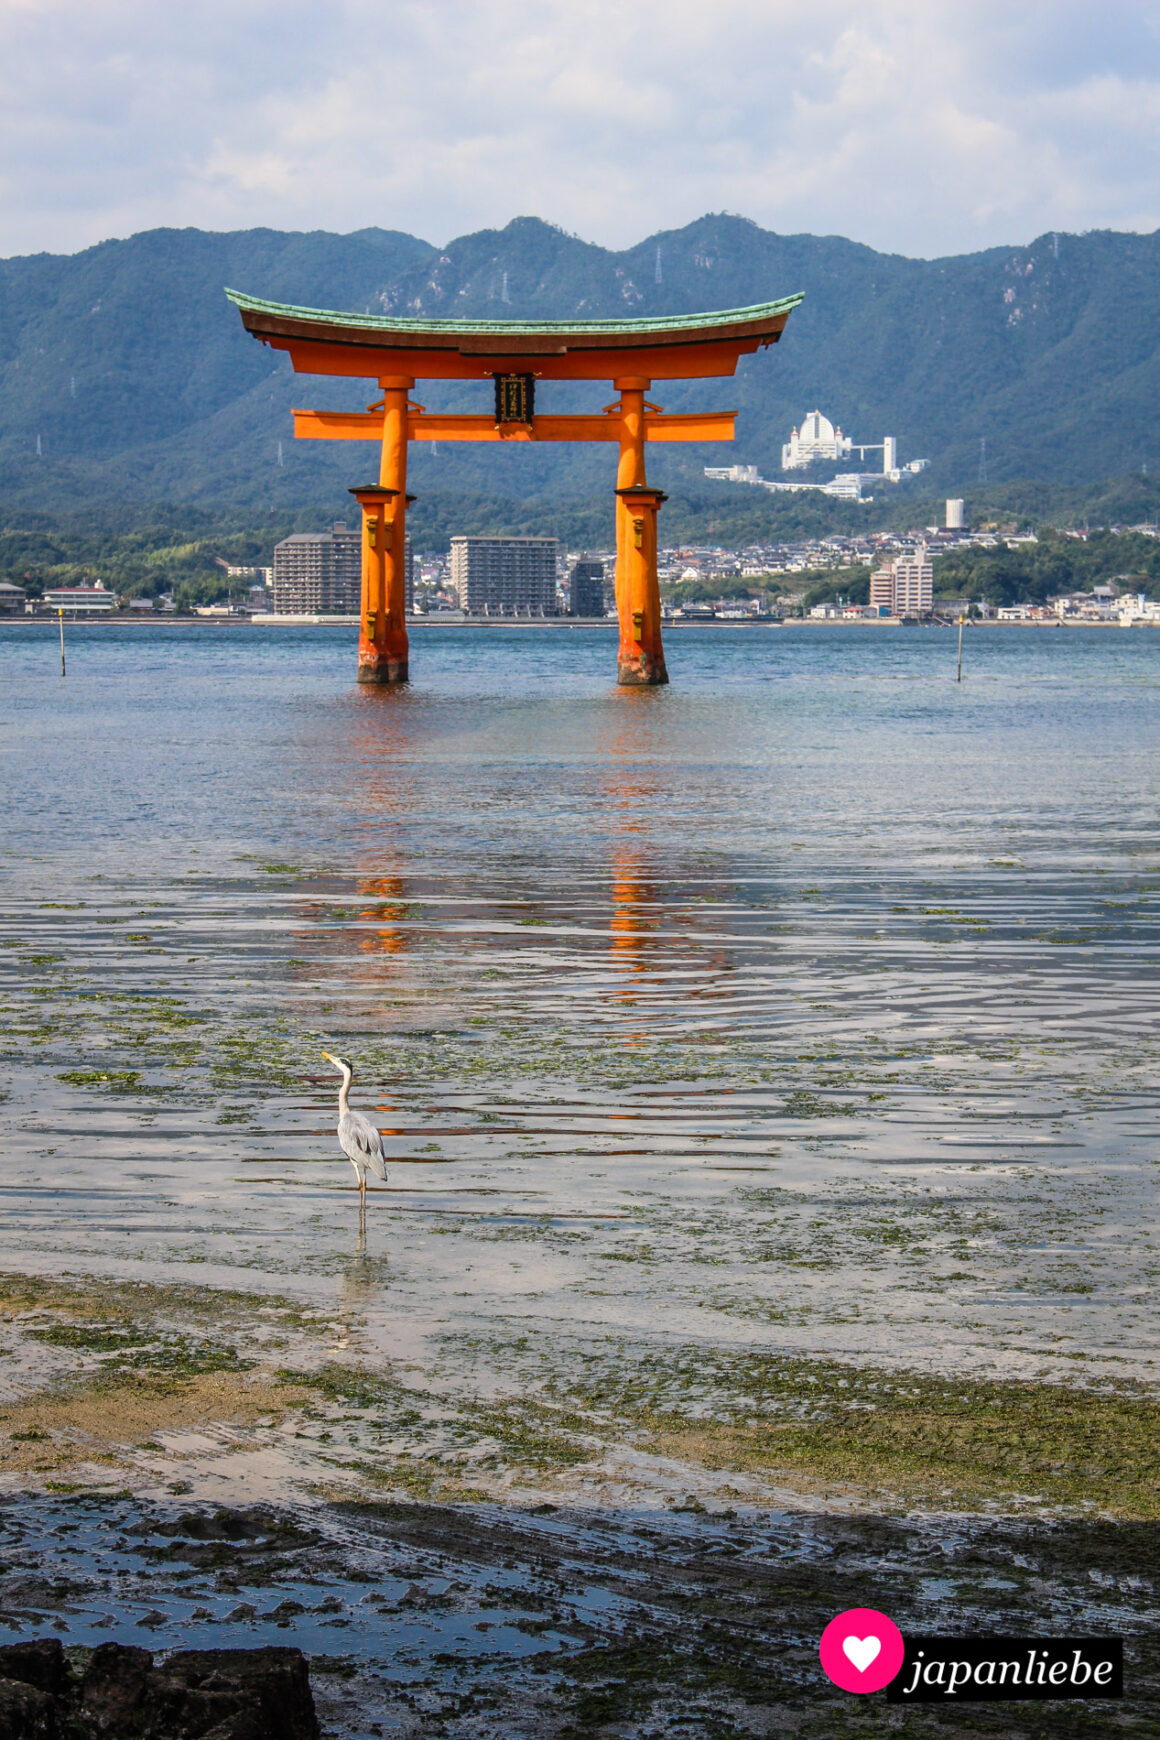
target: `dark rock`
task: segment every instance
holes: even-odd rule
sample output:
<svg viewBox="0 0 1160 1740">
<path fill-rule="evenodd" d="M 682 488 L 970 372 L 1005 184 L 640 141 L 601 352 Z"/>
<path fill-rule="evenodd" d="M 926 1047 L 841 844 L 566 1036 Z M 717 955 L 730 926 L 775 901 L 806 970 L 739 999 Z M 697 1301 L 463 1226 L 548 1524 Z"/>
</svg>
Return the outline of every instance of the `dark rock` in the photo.
<svg viewBox="0 0 1160 1740">
<path fill-rule="evenodd" d="M 28 1683 L 12 1679 L 0 1678 L 0 1740 L 58 1740 L 60 1731 L 55 1700 L 50 1694 Z"/>
<path fill-rule="evenodd" d="M 72 1682 L 72 1671 L 59 1638 L 33 1640 L 0 1647 L 0 1678 L 19 1681 L 55 1696 L 67 1694 Z"/>
<path fill-rule="evenodd" d="M 318 1740 L 319 1732 L 309 1681 L 307 1662 L 299 1649 L 268 1646 L 251 1650 L 198 1650 L 175 1653 L 165 1664 L 163 1676 L 203 1695 L 233 1693 L 238 1718 L 256 1712 L 260 1725 L 253 1730 L 253 1740 Z M 244 1740 L 250 1740 L 248 1729 Z"/>
<path fill-rule="evenodd" d="M 263 1717 L 251 1713 L 238 1715 L 228 1719 L 205 1733 L 199 1740 L 266 1740 L 270 1732 Z"/>
<path fill-rule="evenodd" d="M 82 1710 L 95 1733 L 125 1740 L 141 1731 L 147 1686 L 153 1664 L 152 1654 L 146 1649 L 109 1642 L 99 1646 L 94 1652 L 85 1671 L 81 1693 Z"/>
<path fill-rule="evenodd" d="M 94 1651 L 78 1688 L 58 1639 L 47 1639 L 0 1648 L 0 1740 L 130 1740 L 320 1740 L 306 1661 L 299 1649 L 270 1647 L 252 1649 L 183 1651 L 156 1667 L 148 1650 L 109 1642 Z"/>
<path fill-rule="evenodd" d="M 268 1533 L 271 1520 L 267 1514 L 259 1510 L 237 1510 L 221 1509 L 211 1514 L 197 1513 L 184 1513 L 173 1527 L 158 1529 L 158 1533 L 179 1533 L 193 1540 L 205 1541 L 220 1540 L 235 1541 L 256 1539 Z"/>
<path fill-rule="evenodd" d="M 144 1705 L 144 1733 L 151 1740 L 195 1740 L 224 1726 L 236 1725 L 244 1719 L 254 1731 L 255 1740 L 264 1740 L 272 1732 L 265 1721 L 257 1692 L 232 1681 L 197 1689 L 162 1670 L 150 1675 Z"/>
</svg>

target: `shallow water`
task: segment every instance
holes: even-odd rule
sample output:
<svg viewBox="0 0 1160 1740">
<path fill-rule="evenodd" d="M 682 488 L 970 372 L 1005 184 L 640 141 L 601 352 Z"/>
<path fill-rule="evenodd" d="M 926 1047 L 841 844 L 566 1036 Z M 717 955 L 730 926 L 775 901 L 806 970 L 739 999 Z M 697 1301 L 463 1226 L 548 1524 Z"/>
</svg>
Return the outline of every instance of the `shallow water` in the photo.
<svg viewBox="0 0 1160 1740">
<path fill-rule="evenodd" d="M 228 1283 L 300 1294 L 362 1324 L 371 1345 L 502 1384 L 532 1332 L 555 1364 L 596 1344 L 787 1348 L 951 1369 L 1156 1376 L 1157 938 L 1160 909 L 1160 635 L 1116 630 L 974 630 L 957 687 L 952 634 L 936 630 L 689 628 L 670 635 L 670 689 L 617 691 L 608 628 L 417 628 L 406 692 L 359 690 L 349 630 L 90 625 L 69 629 L 69 675 L 59 678 L 54 628 L 0 626 L 4 1029 L 0 1261 L 11 1267 Z M 366 1244 L 333 1132 L 334 1083 L 322 1044 L 355 1058 L 361 1102 L 389 1132 L 390 1185 L 371 1196 Z"/>
</svg>

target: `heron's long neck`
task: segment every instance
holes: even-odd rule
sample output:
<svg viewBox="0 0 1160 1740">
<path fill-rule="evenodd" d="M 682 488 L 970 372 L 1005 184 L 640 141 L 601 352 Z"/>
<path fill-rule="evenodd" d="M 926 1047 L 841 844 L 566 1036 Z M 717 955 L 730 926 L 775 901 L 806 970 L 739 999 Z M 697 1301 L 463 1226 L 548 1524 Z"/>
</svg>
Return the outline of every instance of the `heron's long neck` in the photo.
<svg viewBox="0 0 1160 1740">
<path fill-rule="evenodd" d="M 349 1069 L 344 1069 L 343 1078 L 339 1093 L 339 1114 L 340 1120 L 346 1116 L 349 1109 L 348 1097 L 353 1075 Z"/>
</svg>

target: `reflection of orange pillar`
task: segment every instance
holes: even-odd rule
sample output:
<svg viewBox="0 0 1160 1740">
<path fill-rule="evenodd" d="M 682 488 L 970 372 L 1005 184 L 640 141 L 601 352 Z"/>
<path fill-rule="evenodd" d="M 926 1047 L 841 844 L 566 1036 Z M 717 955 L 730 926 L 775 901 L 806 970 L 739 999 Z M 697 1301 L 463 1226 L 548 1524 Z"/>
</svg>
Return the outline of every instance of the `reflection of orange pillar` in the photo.
<svg viewBox="0 0 1160 1740">
<path fill-rule="evenodd" d="M 353 490 L 363 509 L 362 591 L 358 673 L 359 682 L 390 684 L 407 682 L 409 649 L 405 618 L 406 600 L 405 543 L 408 394 L 415 382 L 407 377 L 385 377 L 379 382 L 384 391 L 383 429 L 379 486 Z"/>
<path fill-rule="evenodd" d="M 617 682 L 623 685 L 650 686 L 668 683 L 662 644 L 657 559 L 656 512 L 665 495 L 647 487 L 645 465 L 644 394 L 650 382 L 628 376 L 613 383 L 620 392 L 620 454 L 618 472 L 616 527 L 617 539 L 616 596 L 620 630 Z"/>
<path fill-rule="evenodd" d="M 669 681 L 661 642 L 659 589 L 657 569 L 657 515 L 660 506 L 667 498 L 663 492 L 643 484 L 617 490 L 624 550 L 624 583 L 618 587 L 618 608 L 621 628 L 618 680 L 621 685 L 648 686 L 665 684 Z"/>
<path fill-rule="evenodd" d="M 638 954 L 640 915 L 645 889 L 638 862 L 634 859 L 618 856 L 614 870 L 612 889 L 612 910 L 610 925 L 613 937 L 612 946 L 614 955 L 635 959 Z"/>
</svg>

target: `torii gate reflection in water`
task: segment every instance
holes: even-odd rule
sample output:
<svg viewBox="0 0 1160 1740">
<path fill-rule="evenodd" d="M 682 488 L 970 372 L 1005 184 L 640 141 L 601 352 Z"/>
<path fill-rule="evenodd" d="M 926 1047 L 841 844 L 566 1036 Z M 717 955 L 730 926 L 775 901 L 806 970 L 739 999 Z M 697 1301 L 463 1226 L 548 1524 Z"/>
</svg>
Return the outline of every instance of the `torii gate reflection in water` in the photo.
<svg viewBox="0 0 1160 1740">
<path fill-rule="evenodd" d="M 736 310 L 647 320 L 524 323 L 382 318 L 308 309 L 262 301 L 228 289 L 248 332 L 269 346 L 289 353 L 295 372 L 376 379 L 383 396 L 363 413 L 294 411 L 296 438 L 380 441 L 379 482 L 353 490 L 362 510 L 362 590 L 358 680 L 370 683 L 400 684 L 408 679 L 404 557 L 408 442 L 412 440 L 617 441 L 616 596 L 619 624 L 618 683 L 643 687 L 668 682 L 662 643 L 657 563 L 657 513 L 666 496 L 646 482 L 646 442 L 732 440 L 735 413 L 666 414 L 645 397 L 654 382 L 733 375 L 740 357 L 776 342 L 801 295 Z M 534 385 L 538 379 L 610 381 L 620 398 L 597 415 L 537 416 Z M 493 381 L 494 415 L 431 414 L 409 399 L 418 379 Z"/>
</svg>

